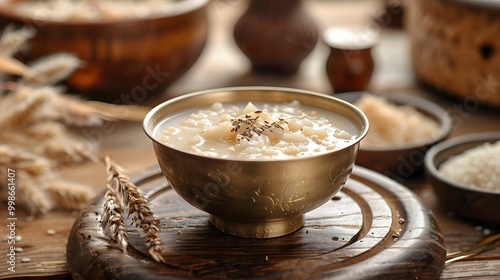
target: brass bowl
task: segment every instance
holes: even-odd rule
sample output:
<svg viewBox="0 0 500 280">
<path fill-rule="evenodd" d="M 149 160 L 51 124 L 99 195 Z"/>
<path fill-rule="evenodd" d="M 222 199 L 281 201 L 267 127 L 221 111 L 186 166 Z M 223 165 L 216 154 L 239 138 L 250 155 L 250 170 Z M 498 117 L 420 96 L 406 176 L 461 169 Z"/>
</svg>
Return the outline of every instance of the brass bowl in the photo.
<svg viewBox="0 0 500 280">
<path fill-rule="evenodd" d="M 454 182 L 444 177 L 439 171 L 439 166 L 449 158 L 462 153 L 468 150 L 485 143 L 494 143 L 500 140 L 500 132 L 484 132 L 482 133 L 475 133 L 451 138 L 431 148 L 428 152 L 425 158 L 426 175 L 443 209 L 451 211 L 460 217 L 490 227 L 500 228 L 500 192 L 497 192 L 475 188 Z"/>
<path fill-rule="evenodd" d="M 28 61 L 56 53 L 63 52 L 73 53 L 86 63 L 84 67 L 76 71 L 66 82 L 70 92 L 78 93 L 88 98 L 116 103 L 139 103 L 147 98 L 160 93 L 184 74 L 195 62 L 201 54 L 206 44 L 208 33 L 208 24 L 207 7 L 210 0 L 183 0 L 173 4 L 172 10 L 161 15 L 142 18 L 105 20 L 95 22 L 87 21 L 56 21 L 22 17 L 13 9 L 12 4 L 4 3 L 0 8 L 0 27 L 12 24 L 19 26 L 27 25 L 36 29 L 36 36 L 28 42 L 28 51 L 23 53 Z"/>
<path fill-rule="evenodd" d="M 183 95 L 160 104 L 151 110 L 144 119 L 143 125 L 145 132 L 153 141 L 154 150 L 161 169 L 175 191 L 190 204 L 210 214 L 209 220 L 212 225 L 230 235 L 252 238 L 268 238 L 280 236 L 293 232 L 302 227 L 305 221 L 304 214 L 320 206 L 332 198 L 343 186 L 351 173 L 358 150 L 359 142 L 368 131 L 368 121 L 362 112 L 350 104 L 330 96 L 302 90 L 268 87 L 237 87 L 210 90 Z M 208 157 L 183 152 L 160 143 L 154 136 L 155 128 L 167 118 L 180 112 L 198 107 L 208 106 L 216 102 L 289 102 L 297 99 L 302 104 L 324 109 L 341 115 L 349 121 L 357 135 L 350 145 L 342 149 L 314 156 L 282 160 L 231 160 Z"/>
</svg>

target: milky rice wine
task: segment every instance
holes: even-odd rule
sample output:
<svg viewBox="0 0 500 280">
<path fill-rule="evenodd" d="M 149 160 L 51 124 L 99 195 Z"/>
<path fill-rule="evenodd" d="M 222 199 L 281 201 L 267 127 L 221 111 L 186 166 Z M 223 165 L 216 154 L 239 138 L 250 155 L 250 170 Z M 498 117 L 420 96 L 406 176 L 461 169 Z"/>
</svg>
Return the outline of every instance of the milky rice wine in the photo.
<svg viewBox="0 0 500 280">
<path fill-rule="evenodd" d="M 158 141 L 173 148 L 190 153 L 217 158 L 226 159 L 251 160 L 277 160 L 316 155 L 343 148 L 351 144 L 356 135 L 354 126 L 345 117 L 325 110 L 302 105 L 297 101 L 286 103 L 215 103 L 211 106 L 186 111 L 167 119 L 155 128 L 154 136 Z"/>
</svg>

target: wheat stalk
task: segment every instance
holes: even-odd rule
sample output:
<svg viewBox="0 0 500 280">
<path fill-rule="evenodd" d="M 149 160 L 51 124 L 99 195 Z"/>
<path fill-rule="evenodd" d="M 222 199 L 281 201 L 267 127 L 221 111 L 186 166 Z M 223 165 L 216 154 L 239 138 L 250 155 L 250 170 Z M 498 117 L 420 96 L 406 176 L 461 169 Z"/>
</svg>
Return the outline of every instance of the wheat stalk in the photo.
<svg viewBox="0 0 500 280">
<path fill-rule="evenodd" d="M 128 216 L 132 218 L 132 222 L 138 229 L 140 235 L 146 239 L 146 245 L 148 246 L 150 255 L 158 262 L 165 262 L 165 261 L 161 253 L 163 249 L 163 244 L 159 235 L 160 231 L 159 227 L 160 221 L 156 219 L 153 212 L 150 208 L 147 200 L 141 193 L 138 187 L 134 185 L 123 169 L 118 165 L 112 161 L 110 157 L 106 156 L 104 159 L 106 165 L 108 193 L 111 190 L 116 191 L 115 197 L 119 198 L 118 193 L 122 199 L 122 207 L 127 209 Z M 110 214 L 103 216 L 112 218 Z"/>
<path fill-rule="evenodd" d="M 92 190 L 86 186 L 64 180 L 58 179 L 57 167 L 55 162 L 45 157 L 39 156 L 13 145 L 0 144 L 0 178 L 1 182 L 7 182 L 7 178 L 4 171 L 8 168 L 16 170 L 17 177 L 17 190 L 19 194 L 19 205 L 25 206 L 32 215 L 38 213 L 45 213 L 57 206 L 63 209 L 80 209 L 87 205 L 92 197 Z"/>
<path fill-rule="evenodd" d="M 16 198 L 20 205 L 24 205 L 30 213 L 32 215 L 39 213 L 45 213 L 52 209 L 54 205 L 51 200 L 41 186 L 44 182 L 43 176 L 33 177 L 28 174 L 22 170 L 16 170 L 16 179 L 17 183 L 16 194 L 17 194 Z"/>
<path fill-rule="evenodd" d="M 94 144 L 67 131 L 66 127 L 59 123 L 53 122 L 44 122 L 26 127 L 21 130 L 12 130 L 0 131 L 0 142 L 10 146 L 17 147 L 25 151 L 54 162 L 54 165 L 64 165 L 76 163 L 80 163 L 86 160 L 98 161 L 98 149 Z"/>
<path fill-rule="evenodd" d="M 24 65 L 24 64 L 13 58 L 2 53 L 0 53 L 0 72 L 3 73 L 13 75 L 20 75 L 18 76 L 28 75 L 28 67 Z"/>
<path fill-rule="evenodd" d="M 43 96 L 48 99 L 43 109 L 37 112 L 37 122 L 47 121 L 47 120 L 64 122 L 66 124 L 81 126 L 93 126 L 100 125 L 103 120 L 114 120 L 119 118 L 107 118 L 109 108 L 105 106 L 100 109 L 93 106 L 89 101 L 85 101 L 76 96 L 62 93 L 65 88 L 53 86 L 40 86 L 35 88 L 12 82 L 5 82 L 1 85 L 6 89 L 12 91 L 12 94 L 0 98 L 0 106 L 5 108 L 5 112 L 10 111 L 25 100 L 37 96 Z"/>
<path fill-rule="evenodd" d="M 20 50 L 22 46 L 24 46 L 27 41 L 32 38 L 35 34 L 35 29 L 26 26 L 16 30 L 12 25 L 8 25 L 4 30 L 0 39 L 0 52 L 7 56 L 11 56 Z"/>
<path fill-rule="evenodd" d="M 53 166 L 52 162 L 46 158 L 30 153 L 18 147 L 11 145 L 4 144 L 0 144 L 0 165 L 4 171 L 8 167 L 17 169 L 22 170 L 30 176 L 34 177 L 39 176 L 50 173 Z M 3 179 L 2 182 L 6 182 Z"/>
<path fill-rule="evenodd" d="M 161 253 L 162 242 L 159 236 L 160 231 L 159 227 L 160 221 L 154 217 L 154 214 L 148 205 L 147 201 L 133 184 L 131 184 L 130 180 L 122 175 L 118 175 L 121 184 L 127 184 L 127 188 L 123 194 L 127 201 L 129 217 L 131 216 L 133 222 L 139 230 L 140 235 L 146 238 L 147 243 L 146 243 L 149 248 L 149 252 L 154 259 L 159 262 L 164 262 Z"/>
<path fill-rule="evenodd" d="M 68 210 L 74 210 L 81 209 L 86 206 L 92 197 L 92 190 L 88 186 L 76 183 L 63 180 L 55 180 L 47 183 L 44 187 L 45 192 L 48 194 L 57 207 Z"/>
<path fill-rule="evenodd" d="M 142 122 L 147 113 L 152 109 L 146 106 L 134 105 L 120 105 L 112 104 L 96 101 L 85 101 L 86 106 L 94 109 L 95 113 L 102 118 L 109 120 L 122 120 L 136 122 Z"/>
<path fill-rule="evenodd" d="M 45 156 L 56 161 L 61 164 L 81 163 L 87 160 L 94 161 L 94 162 L 98 160 L 98 151 L 94 144 L 72 134 L 66 132 L 58 135 L 49 141 L 42 142 L 38 148 L 42 151 Z"/>
<path fill-rule="evenodd" d="M 125 252 L 128 244 L 128 238 L 123 218 L 124 212 L 121 200 L 118 195 L 116 188 L 116 184 L 112 184 L 108 179 L 107 190 L 105 195 L 105 199 L 103 207 L 103 213 L 101 223 L 101 227 L 103 228 L 104 232 L 109 239 L 119 244 L 122 251 Z"/>
<path fill-rule="evenodd" d="M 106 116 L 98 110 L 87 104 L 88 101 L 84 101 L 79 98 L 75 96 L 65 95 L 58 95 L 58 98 L 54 101 L 53 105 L 57 108 L 57 112 L 59 112 L 59 117 L 57 118 L 67 124 L 82 126 L 96 126 L 102 124 L 104 120 L 114 120 Z"/>
<path fill-rule="evenodd" d="M 43 58 L 27 66 L 12 57 L 35 32 L 29 28 L 14 29 L 8 26 L 0 37 L 0 80 L 2 73 L 21 77 L 16 81 L 0 81 L 0 180 L 0 188 L 6 188 L 5 171 L 9 168 L 15 168 L 21 174 L 18 181 L 19 205 L 27 208 L 32 214 L 48 212 L 54 205 L 67 209 L 80 208 L 87 204 L 90 198 L 90 189 L 77 184 L 59 179 L 59 169 L 69 163 L 79 163 L 85 160 L 98 161 L 98 151 L 96 145 L 79 136 L 69 129 L 68 125 L 85 126 L 92 126 L 101 124 L 103 120 L 142 120 L 148 108 L 136 107 L 121 107 L 96 103 L 89 103 L 73 96 L 66 95 L 63 88 L 51 85 L 65 78 L 83 64 L 75 55 L 63 53 Z M 159 237 L 154 233 L 158 231 L 158 223 L 151 221 L 141 223 L 138 219 L 134 219 L 140 226 L 154 251 L 159 255 Z M 138 215 L 146 218 L 151 214 L 150 209 L 137 206 L 131 215 Z M 145 203 L 128 187 L 126 191 L 136 196 L 126 199 L 136 206 Z M 124 229 L 117 219 L 114 224 L 115 230 Z M 115 204 L 109 204 L 107 209 L 120 205 L 117 199 Z M 116 218 L 119 213 L 114 210 L 112 220 Z M 125 239 L 117 237 L 122 245 Z"/>
<path fill-rule="evenodd" d="M 58 53 L 53 55 L 42 57 L 28 66 L 28 71 L 23 76 L 19 83 L 34 86 L 54 84 L 66 78 L 78 68 L 83 65 L 83 61 L 82 61 L 72 54 L 66 53 Z"/>
<path fill-rule="evenodd" d="M 16 106 L 12 106 L 6 111 L 4 111 L 0 117 L 0 123 L 3 127 L 13 129 L 17 128 L 21 128 L 25 126 L 36 122 L 39 120 L 36 116 L 40 109 L 44 107 L 51 98 L 48 94 L 32 94 L 34 95 L 29 95 L 22 99 L 15 96 L 11 98 L 15 99 L 11 101 L 10 100 L 10 104 L 15 102 L 11 102 L 15 100 L 19 101 Z"/>
</svg>

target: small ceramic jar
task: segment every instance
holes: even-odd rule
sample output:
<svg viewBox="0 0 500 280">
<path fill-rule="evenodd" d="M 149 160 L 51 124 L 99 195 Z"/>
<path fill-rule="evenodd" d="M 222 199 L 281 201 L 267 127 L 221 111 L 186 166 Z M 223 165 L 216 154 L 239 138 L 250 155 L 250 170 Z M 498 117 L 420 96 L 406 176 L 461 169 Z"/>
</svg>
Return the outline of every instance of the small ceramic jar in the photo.
<svg viewBox="0 0 500 280">
<path fill-rule="evenodd" d="M 374 61 L 372 55 L 371 50 L 377 43 L 379 39 L 379 33 L 375 28 L 365 27 L 330 27 L 323 32 L 323 40 L 330 50 L 326 63 L 326 73 L 334 92 L 359 91 L 364 90 L 370 82 L 374 69 Z"/>
</svg>

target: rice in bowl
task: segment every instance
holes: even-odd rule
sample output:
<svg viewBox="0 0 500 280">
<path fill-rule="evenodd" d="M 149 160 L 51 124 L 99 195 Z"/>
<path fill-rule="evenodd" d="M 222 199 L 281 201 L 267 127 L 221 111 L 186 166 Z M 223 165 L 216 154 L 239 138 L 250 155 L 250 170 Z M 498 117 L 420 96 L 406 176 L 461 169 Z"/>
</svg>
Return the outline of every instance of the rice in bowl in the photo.
<svg viewBox="0 0 500 280">
<path fill-rule="evenodd" d="M 366 148 L 387 147 L 401 147 L 407 145 L 419 144 L 428 142 L 435 138 L 438 133 L 440 128 L 438 122 L 430 118 L 409 105 L 399 105 L 391 103 L 386 98 L 365 94 L 353 104 L 365 113 L 370 123 L 370 130 L 365 138 L 361 141 L 361 146 Z"/>
<path fill-rule="evenodd" d="M 439 166 L 439 171 L 443 176 L 451 181 L 468 187 L 491 191 L 500 192 L 500 141 L 493 143 L 485 143 L 463 152 L 448 159 Z"/>
</svg>

